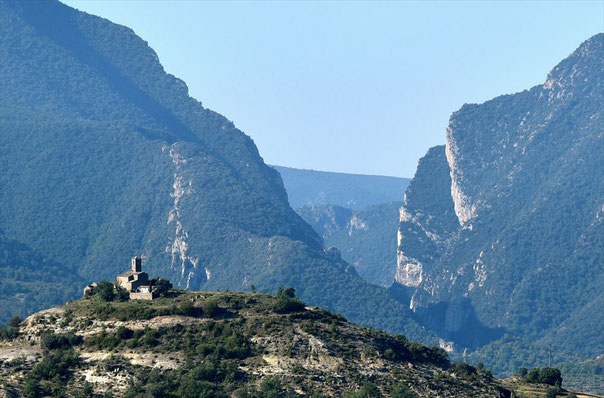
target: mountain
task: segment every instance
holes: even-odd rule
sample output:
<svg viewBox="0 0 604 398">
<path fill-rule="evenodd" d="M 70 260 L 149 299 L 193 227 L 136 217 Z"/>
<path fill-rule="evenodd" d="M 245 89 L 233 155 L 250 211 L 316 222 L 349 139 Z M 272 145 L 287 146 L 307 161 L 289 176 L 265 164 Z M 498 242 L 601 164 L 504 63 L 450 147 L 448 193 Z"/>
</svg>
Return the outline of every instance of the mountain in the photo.
<svg viewBox="0 0 604 398">
<path fill-rule="evenodd" d="M 368 284 L 332 250 L 324 250 L 321 238 L 291 208 L 279 173 L 264 163 L 252 140 L 221 115 L 203 107 L 201 103 L 189 96 L 186 83 L 165 72 L 153 50 L 130 29 L 76 10 L 56 1 L 24 2 L 9 0 L 0 3 L 0 203 L 0 227 L 4 239 L 24 247 L 31 259 L 5 258 L 2 264 L 19 264 L 21 275 L 0 274 L 0 291 L 13 291 L 10 297 L 1 296 L 14 313 L 24 315 L 51 304 L 47 291 L 53 291 L 56 301 L 76 297 L 87 282 L 113 278 L 128 267 L 128 258 L 142 254 L 145 268 L 152 275 L 163 276 L 180 288 L 215 290 L 249 290 L 253 284 L 259 291 L 274 291 L 281 285 L 295 287 L 303 300 L 347 315 L 351 320 L 435 342 L 435 336 L 426 332 L 412 318 L 408 309 L 392 298 L 386 290 Z M 38 280 L 13 289 L 13 281 L 32 277 Z M 7 252 L 7 256 L 19 256 L 20 250 Z M 2 313 L 1 323 L 7 322 L 8 314 Z"/>
<path fill-rule="evenodd" d="M 328 205 L 334 205 L 357 210 L 368 206 L 381 204 L 394 201 L 399 201 L 402 197 L 409 182 L 407 178 L 339 173 L 299 169 L 277 166 L 273 166 L 280 174 L 288 194 L 290 205 L 295 209 L 305 206 Z"/>
<path fill-rule="evenodd" d="M 549 351 L 557 362 L 592 358 L 604 353 L 604 316 L 602 311 L 604 284 L 604 140 L 603 106 L 604 34 L 598 34 L 585 42 L 550 72 L 545 83 L 516 94 L 502 96 L 481 104 L 466 104 L 451 116 L 446 135 L 446 145 L 432 148 L 420 162 L 417 171 L 406 192 L 400 218 L 397 279 L 411 299 L 408 303 L 420 321 L 457 345 L 459 351 L 480 349 L 472 355 L 500 372 L 513 372 L 517 366 L 541 363 Z"/>
<path fill-rule="evenodd" d="M 325 247 L 336 247 L 344 260 L 354 267 L 361 277 L 372 284 L 388 287 L 392 284 L 396 267 L 395 260 L 397 247 L 396 236 L 398 225 L 396 219 L 400 206 L 400 201 L 409 182 L 407 178 L 350 174 L 298 169 L 278 166 L 273 166 L 281 175 L 288 194 L 289 202 L 296 211 L 323 239 Z"/>
<path fill-rule="evenodd" d="M 19 242 L 6 238 L 0 234 L 0 324 L 4 324 L 11 316 L 24 316 L 40 308 L 46 308 L 61 304 L 71 298 L 76 297 L 80 292 L 79 286 L 83 284 L 83 279 L 73 273 L 68 269 L 58 264 L 52 262 L 35 252 L 29 247 Z"/>
<path fill-rule="evenodd" d="M 336 247 L 341 253 L 342 258 L 355 268 L 361 277 L 371 283 L 386 287 L 391 286 L 394 281 L 396 266 L 397 241 L 398 215 L 402 202 L 390 202 L 382 204 L 374 205 L 357 210 L 353 210 L 338 206 L 328 205 L 305 206 L 295 210 L 323 238 L 326 247 Z"/>
<path fill-rule="evenodd" d="M 339 316 L 316 307 L 306 307 L 287 290 L 276 296 L 254 293 L 172 291 L 168 296 L 151 301 L 104 302 L 98 294 L 32 315 L 20 325 L 14 326 L 12 337 L 0 340 L 0 392 L 12 397 L 32 396 L 199 397 L 377 397 L 508 397 L 512 394 L 486 371 L 464 364 L 451 363 L 443 350 L 409 342 L 406 338 L 358 326 Z"/>
</svg>

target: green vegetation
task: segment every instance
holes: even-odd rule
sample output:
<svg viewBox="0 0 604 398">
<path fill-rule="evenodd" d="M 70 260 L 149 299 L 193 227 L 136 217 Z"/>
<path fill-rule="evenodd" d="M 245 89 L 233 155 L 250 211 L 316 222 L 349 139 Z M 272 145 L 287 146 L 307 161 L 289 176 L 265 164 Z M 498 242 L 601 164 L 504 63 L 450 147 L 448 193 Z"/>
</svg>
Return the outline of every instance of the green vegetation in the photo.
<svg viewBox="0 0 604 398">
<path fill-rule="evenodd" d="M 1 58 L 0 122 L 3 136 L 0 142 L 0 228 L 6 237 L 22 243 L 46 261 L 27 261 L 15 272 L 20 253 L 9 252 L 5 264 L 0 261 L 0 324 L 13 315 L 26 316 L 36 310 L 80 297 L 83 287 L 92 281 L 109 280 L 129 268 L 128 259 L 137 254 L 145 256 L 145 272 L 171 281 L 177 288 L 238 291 L 253 284 L 259 292 L 274 292 L 278 286 L 293 286 L 302 301 L 345 314 L 352 320 L 435 344 L 438 340 L 415 322 L 408 308 L 389 297 L 388 292 L 364 282 L 338 257 L 324 252 L 321 238 L 290 208 L 279 172 L 264 164 L 252 140 L 226 118 L 202 106 L 200 102 L 188 96 L 186 84 L 165 72 L 152 48 L 128 28 L 76 10 L 58 2 L 8 2 L 0 8 L 0 35 L 8 55 Z M 178 249 L 186 244 L 186 254 L 166 251 L 166 244 Z"/>
<path fill-rule="evenodd" d="M 100 295 L 93 295 L 67 304 L 61 308 L 32 316 L 14 344 L 29 344 L 38 338 L 43 355 L 4 367 L 0 363 L 0 377 L 10 375 L 18 384 L 10 384 L 6 387 L 28 391 L 27 396 L 90 396 L 94 390 L 121 397 L 256 397 L 299 397 L 302 392 L 306 397 L 321 398 L 337 396 L 362 397 L 409 398 L 451 390 L 459 397 L 470 397 L 478 390 L 494 392 L 495 387 L 486 373 L 469 366 L 450 363 L 444 350 L 410 342 L 403 336 L 360 327 L 347 322 L 344 317 L 316 308 L 282 303 L 300 303 L 292 287 L 282 287 L 275 296 L 258 293 L 196 292 L 171 290 L 169 295 L 152 301 L 104 301 Z M 110 389 L 98 381 L 119 375 L 121 382 Z M 83 371 L 96 376 L 87 384 L 81 376 Z"/>
<path fill-rule="evenodd" d="M 48 334 L 42 337 L 41 345 L 44 350 L 44 355 L 41 361 L 37 363 L 27 375 L 25 379 L 24 388 L 24 395 L 28 398 L 35 398 L 43 396 L 64 397 L 66 390 L 66 385 L 72 376 L 73 368 L 80 364 L 79 356 L 73 347 L 77 345 L 81 344 L 82 339 L 73 335 L 60 335 Z"/>
<path fill-rule="evenodd" d="M 22 243 L 5 237 L 0 227 L 0 327 L 6 324 L 11 317 L 17 315 L 24 318 L 32 312 L 64 303 L 65 301 L 78 295 L 84 285 L 83 279 L 64 267 L 45 258 L 30 247 Z"/>
<path fill-rule="evenodd" d="M 288 313 L 300 311 L 304 310 L 305 305 L 302 301 L 295 297 L 295 289 L 291 287 L 286 288 L 280 287 L 277 293 L 278 300 L 274 307 L 274 311 L 280 313 Z"/>
<path fill-rule="evenodd" d="M 555 368 L 543 367 L 545 368 L 534 368 L 529 371 L 524 378 L 526 382 L 531 383 L 539 383 L 548 384 L 553 386 L 556 385 L 559 387 L 562 385 L 562 378 L 560 370 Z"/>
<path fill-rule="evenodd" d="M 393 283 L 396 269 L 392 262 L 396 259 L 397 241 L 397 232 L 399 221 L 399 212 L 402 202 L 398 201 L 393 201 L 386 203 L 373 205 L 357 210 L 352 210 L 342 207 L 331 205 L 314 205 L 297 208 L 296 212 L 307 222 L 311 225 L 316 232 L 323 237 L 326 247 L 336 247 L 341 254 L 343 259 L 353 266 L 362 278 L 373 284 L 388 287 Z"/>
<path fill-rule="evenodd" d="M 17 337 L 19 333 L 19 329 L 22 322 L 22 319 L 18 316 L 13 316 L 8 322 L 7 328 L 0 327 L 0 340 L 11 340 Z"/>
</svg>

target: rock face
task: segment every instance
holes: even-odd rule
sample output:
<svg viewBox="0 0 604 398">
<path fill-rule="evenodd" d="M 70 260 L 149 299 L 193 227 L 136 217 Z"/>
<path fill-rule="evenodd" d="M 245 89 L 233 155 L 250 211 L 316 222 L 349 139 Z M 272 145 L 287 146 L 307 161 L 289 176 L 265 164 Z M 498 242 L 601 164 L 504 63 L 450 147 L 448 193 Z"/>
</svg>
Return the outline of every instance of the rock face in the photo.
<svg viewBox="0 0 604 398">
<path fill-rule="evenodd" d="M 275 291 L 279 285 L 292 285 L 306 301 L 347 314 L 355 320 L 420 338 L 426 334 L 406 314 L 407 309 L 390 298 L 385 290 L 365 283 L 335 252 L 324 253 L 322 240 L 291 208 L 279 173 L 264 163 L 252 140 L 221 115 L 203 107 L 201 103 L 189 96 L 185 83 L 164 71 L 154 51 L 130 29 L 75 10 L 56 1 L 24 2 L 3 1 L 0 10 L 0 229 L 7 240 L 20 243 L 44 260 L 23 269 L 25 277 L 37 267 L 41 275 L 57 268 L 74 279 L 63 278 L 54 286 L 58 289 L 67 283 L 78 297 L 85 283 L 111 279 L 128 268 L 128 258 L 142 254 L 148 274 L 168 278 L 178 287 L 193 289 L 248 290 L 252 284 L 262 291 Z M 12 282 L 13 274 L 1 273 L 0 282 L 1 300 L 8 300 L 14 314 L 23 316 L 52 302 L 36 299 L 35 288 L 22 292 Z M 33 296 L 27 307 L 19 301 L 23 293 Z M 8 258 L 2 270 L 11 268 L 19 259 Z M 56 294 L 61 300 L 77 297 L 72 293 L 67 296 Z"/>
<path fill-rule="evenodd" d="M 396 236 L 398 225 L 396 217 L 402 202 L 389 202 L 382 204 L 369 206 L 359 210 L 355 210 L 329 205 L 305 206 L 296 210 L 299 215 L 312 226 L 314 230 L 322 236 L 326 247 L 336 247 L 341 253 L 342 258 L 354 267 L 360 276 L 368 282 L 388 288 L 394 282 L 395 266 L 395 259 L 397 247 Z"/>
<path fill-rule="evenodd" d="M 400 215 L 397 281 L 406 287 L 411 297 L 410 306 L 426 325 L 435 325 L 444 337 L 454 339 L 462 347 L 477 348 L 504 332 L 546 345 L 553 342 L 561 355 L 595 356 L 604 352 L 604 342 L 600 337 L 604 323 L 604 316 L 593 312 L 594 305 L 601 300 L 604 289 L 604 140 L 603 106 L 604 34 L 589 39 L 551 71 L 544 84 L 516 94 L 498 97 L 483 104 L 465 105 L 452 115 L 447 129 L 445 147 L 433 147 L 421 161 L 406 193 Z M 470 341 L 455 336 L 460 330 L 475 334 Z M 587 321 L 586 313 L 594 316 Z"/>
<path fill-rule="evenodd" d="M 400 209 L 400 223 L 398 233 L 398 244 L 396 281 L 406 286 L 417 287 L 423 282 L 424 264 L 429 264 L 441 255 L 446 248 L 453 233 L 459 228 L 451 199 L 445 201 L 450 191 L 451 180 L 443 146 L 431 148 L 419 162 L 417 171 L 404 196 L 403 205 Z"/>
</svg>

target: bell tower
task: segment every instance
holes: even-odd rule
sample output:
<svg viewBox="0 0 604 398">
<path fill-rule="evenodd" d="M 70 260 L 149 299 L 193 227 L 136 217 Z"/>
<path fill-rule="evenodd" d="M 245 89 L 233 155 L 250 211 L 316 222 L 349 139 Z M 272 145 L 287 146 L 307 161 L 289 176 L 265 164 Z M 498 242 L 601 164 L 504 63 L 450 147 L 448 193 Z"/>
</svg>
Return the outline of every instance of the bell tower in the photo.
<svg viewBox="0 0 604 398">
<path fill-rule="evenodd" d="M 138 273 L 142 272 L 142 258 L 138 256 L 136 256 L 132 258 L 131 263 L 132 268 L 132 272 Z"/>
</svg>

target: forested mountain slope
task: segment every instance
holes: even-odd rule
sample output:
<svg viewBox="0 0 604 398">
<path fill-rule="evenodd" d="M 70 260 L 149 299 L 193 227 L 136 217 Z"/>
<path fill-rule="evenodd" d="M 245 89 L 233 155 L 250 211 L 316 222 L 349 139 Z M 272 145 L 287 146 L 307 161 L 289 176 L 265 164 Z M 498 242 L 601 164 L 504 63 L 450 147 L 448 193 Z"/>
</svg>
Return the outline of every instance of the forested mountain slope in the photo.
<svg viewBox="0 0 604 398">
<path fill-rule="evenodd" d="M 601 310 L 604 289 L 604 125 L 602 114 L 604 103 L 604 33 L 589 39 L 551 71 L 544 84 L 516 94 L 498 97 L 483 104 L 467 104 L 452 115 L 447 131 L 445 147 L 432 148 L 421 162 L 406 193 L 400 219 L 397 279 L 411 295 L 410 306 L 424 323 L 463 347 L 475 349 L 495 339 L 479 359 L 497 362 L 497 371 L 511 371 L 520 364 L 531 365 L 551 343 L 557 360 L 594 357 L 604 353 L 604 314 Z"/>
<path fill-rule="evenodd" d="M 148 273 L 169 278 L 176 286 L 194 289 L 248 290 L 252 284 L 262 291 L 275 291 L 279 285 L 292 285 L 306 301 L 346 314 L 352 320 L 406 334 L 415 339 L 427 334 L 408 317 L 407 309 L 389 297 L 387 291 L 367 284 L 336 253 L 323 251 L 321 238 L 290 208 L 279 172 L 264 164 L 252 140 L 221 115 L 203 107 L 201 103 L 189 96 L 185 83 L 164 71 L 154 51 L 129 28 L 75 10 L 56 1 L 34 2 L 1 1 L 0 8 L 0 226 L 7 240 L 19 242 L 44 260 L 32 262 L 28 272 L 46 274 L 56 268 L 70 275 L 61 279 L 78 292 L 87 281 L 113 278 L 126 268 L 131 255 L 142 254 Z M 47 304 L 33 297 L 31 302 L 16 312 L 29 311 Z M 0 291 L 7 286 L 8 278 L 0 278 Z M 11 297 L 11 309 L 18 305 L 19 297 Z M 63 293 L 73 291 L 57 287 L 57 298 Z"/>
<path fill-rule="evenodd" d="M 354 267 L 362 278 L 374 284 L 388 287 L 393 284 L 396 269 L 397 237 L 398 222 L 397 217 L 402 202 L 390 202 L 370 206 L 357 210 L 353 210 L 338 206 L 326 205 L 306 206 L 296 209 L 297 213 L 307 222 L 323 237 L 326 247 L 336 247 L 341 253 L 342 258 Z"/>
</svg>

